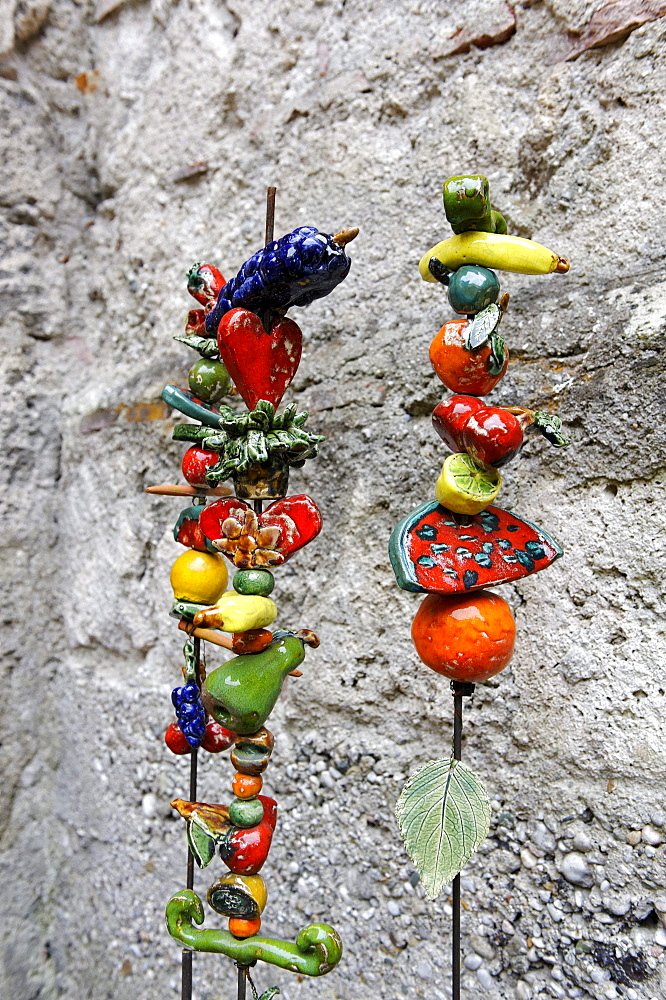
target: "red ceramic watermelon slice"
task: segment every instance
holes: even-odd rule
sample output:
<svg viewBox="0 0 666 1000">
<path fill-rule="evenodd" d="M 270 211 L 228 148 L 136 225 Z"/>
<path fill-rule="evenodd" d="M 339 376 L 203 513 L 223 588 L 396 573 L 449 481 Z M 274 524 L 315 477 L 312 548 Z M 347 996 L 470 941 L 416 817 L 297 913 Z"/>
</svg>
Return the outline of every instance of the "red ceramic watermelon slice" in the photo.
<svg viewBox="0 0 666 1000">
<path fill-rule="evenodd" d="M 293 554 L 318 535 L 322 526 L 321 514 L 315 502 L 308 495 L 302 494 L 278 500 L 268 506 L 261 515 L 256 515 L 251 505 L 236 498 L 226 498 L 204 507 L 199 518 L 199 523 L 204 535 L 239 568 L 263 567 L 282 564 Z"/>
<path fill-rule="evenodd" d="M 435 501 L 429 501 L 414 509 L 395 529 L 389 542 L 389 553 L 398 584 L 403 590 L 446 594 L 461 593 L 516 580 L 545 568 L 564 553 L 562 547 L 543 530 L 509 511 L 490 505 L 474 516 L 453 513 Z"/>
</svg>

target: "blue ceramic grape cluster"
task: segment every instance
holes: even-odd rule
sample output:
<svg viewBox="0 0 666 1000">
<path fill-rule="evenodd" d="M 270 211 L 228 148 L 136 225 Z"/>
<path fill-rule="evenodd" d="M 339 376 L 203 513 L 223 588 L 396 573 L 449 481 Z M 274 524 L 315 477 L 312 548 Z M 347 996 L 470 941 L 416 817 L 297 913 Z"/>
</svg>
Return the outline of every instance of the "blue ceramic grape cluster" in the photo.
<svg viewBox="0 0 666 1000">
<path fill-rule="evenodd" d="M 294 305 L 304 306 L 327 294 L 348 275 L 352 260 L 346 256 L 344 247 L 335 242 L 331 236 L 320 232 L 313 226 L 304 226 L 266 245 L 243 264 L 236 276 L 221 289 L 216 305 L 206 318 L 205 326 L 209 336 L 216 336 L 220 320 L 231 309 L 240 307 L 256 312 L 272 309 L 285 310 Z"/>
<path fill-rule="evenodd" d="M 201 700 L 199 688 L 196 684 L 187 684 L 182 687 L 177 687 L 173 689 L 171 697 L 175 708 L 178 722 L 181 729 L 190 746 L 194 749 L 199 747 L 206 730 L 205 711 Z"/>
</svg>

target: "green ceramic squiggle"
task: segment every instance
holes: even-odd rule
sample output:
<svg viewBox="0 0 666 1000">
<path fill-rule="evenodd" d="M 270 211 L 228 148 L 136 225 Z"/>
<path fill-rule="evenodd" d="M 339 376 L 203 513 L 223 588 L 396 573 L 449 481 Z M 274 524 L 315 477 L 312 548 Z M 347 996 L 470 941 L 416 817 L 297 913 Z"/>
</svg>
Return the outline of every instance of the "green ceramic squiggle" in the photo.
<svg viewBox="0 0 666 1000">
<path fill-rule="evenodd" d="M 234 937 L 230 932 L 216 929 L 199 929 L 204 919 L 203 903 L 193 891 L 185 889 L 175 895 L 169 900 L 166 910 L 166 921 L 169 934 L 188 948 L 194 951 L 224 954 L 242 965 L 249 965 L 257 959 L 293 972 L 311 976 L 321 976 L 331 971 L 338 963 L 342 954 L 342 943 L 336 931 L 325 923 L 312 924 L 300 930 L 295 943 L 257 936 L 241 939 Z"/>
</svg>

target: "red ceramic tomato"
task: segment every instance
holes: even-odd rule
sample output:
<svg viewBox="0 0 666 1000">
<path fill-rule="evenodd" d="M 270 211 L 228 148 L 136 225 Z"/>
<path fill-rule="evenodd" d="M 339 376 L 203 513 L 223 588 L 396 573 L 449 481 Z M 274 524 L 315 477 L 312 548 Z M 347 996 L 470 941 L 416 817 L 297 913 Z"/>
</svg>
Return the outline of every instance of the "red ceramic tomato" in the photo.
<svg viewBox="0 0 666 1000">
<path fill-rule="evenodd" d="M 506 601 L 489 591 L 480 590 L 470 594 L 455 594 L 451 595 L 429 594 L 420 605 L 412 625 L 412 638 L 418 654 L 422 661 L 435 671 L 457 681 L 474 683 L 487 680 L 505 668 L 512 658 L 516 630 L 513 615 Z"/>
<path fill-rule="evenodd" d="M 192 446 L 185 453 L 182 460 L 182 471 L 184 476 L 188 483 L 195 487 L 204 488 L 208 485 L 205 478 L 206 472 L 219 462 L 220 455 L 216 452 L 201 448 L 197 446 Z"/>
<path fill-rule="evenodd" d="M 277 818 L 277 804 L 274 799 L 262 795 L 258 796 L 264 807 L 264 818 L 256 827 L 242 828 L 233 827 L 223 838 L 220 844 L 220 856 L 230 871 L 236 874 L 251 875 L 257 874 L 267 858 Z"/>
<path fill-rule="evenodd" d="M 465 345 L 465 335 L 469 320 L 452 320 L 444 324 L 433 340 L 430 347 L 430 359 L 436 373 L 440 379 L 452 392 L 469 394 L 475 396 L 484 396 L 494 388 L 505 374 L 509 358 L 508 352 L 505 348 L 505 359 L 501 371 L 493 376 L 489 369 L 492 353 L 489 343 L 469 351 Z"/>
<path fill-rule="evenodd" d="M 191 753 L 192 749 L 178 723 L 174 720 L 168 727 L 165 733 L 164 739 L 167 746 L 175 755 L 183 755 Z"/>
<path fill-rule="evenodd" d="M 207 722 L 205 733 L 201 742 L 201 747 L 205 750 L 211 753 L 218 753 L 228 749 L 235 741 L 237 735 L 213 720 Z"/>
</svg>

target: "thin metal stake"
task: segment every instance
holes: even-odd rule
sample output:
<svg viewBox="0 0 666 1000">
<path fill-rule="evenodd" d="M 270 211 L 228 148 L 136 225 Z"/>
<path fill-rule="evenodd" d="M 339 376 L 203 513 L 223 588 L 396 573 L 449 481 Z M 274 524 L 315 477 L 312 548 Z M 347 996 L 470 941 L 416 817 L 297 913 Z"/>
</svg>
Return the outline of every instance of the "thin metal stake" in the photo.
<svg viewBox="0 0 666 1000">
<path fill-rule="evenodd" d="M 182 960 L 181 1000 L 192 1000 L 192 969 L 193 955 L 192 951 L 183 949 Z M 192 803 L 197 800 L 198 750 L 192 749 L 190 756 L 190 774 L 189 799 Z M 186 883 L 188 889 L 192 890 L 194 882 L 194 857 L 188 845 L 187 868 L 187 876 Z M 193 641 L 194 654 L 196 663 L 196 679 L 198 685 L 200 681 L 200 651 L 201 641 L 194 636 Z"/>
<path fill-rule="evenodd" d="M 265 241 L 266 244 L 273 241 L 274 237 L 275 199 L 276 201 L 276 187 L 270 185 L 267 189 L 266 212 Z"/>
<path fill-rule="evenodd" d="M 247 970 L 248 967 L 243 965 L 238 965 L 238 985 L 237 1000 L 246 1000 Z"/>
<path fill-rule="evenodd" d="M 461 897 L 460 874 L 454 877 L 452 887 L 452 1000 L 460 1000 L 461 954 L 460 942 L 461 938 Z M 455 760 L 462 760 L 462 755 L 463 697 L 473 695 L 475 685 L 470 683 L 451 681 L 451 688 L 454 700 L 453 741 L 453 756 Z"/>
<path fill-rule="evenodd" d="M 274 237 L 275 206 L 276 196 L 276 187 L 270 185 L 267 189 L 266 206 L 265 231 L 265 243 L 267 244 L 273 241 Z M 259 312 L 259 315 L 265 330 L 270 333 L 271 319 L 271 309 L 266 309 Z"/>
</svg>

